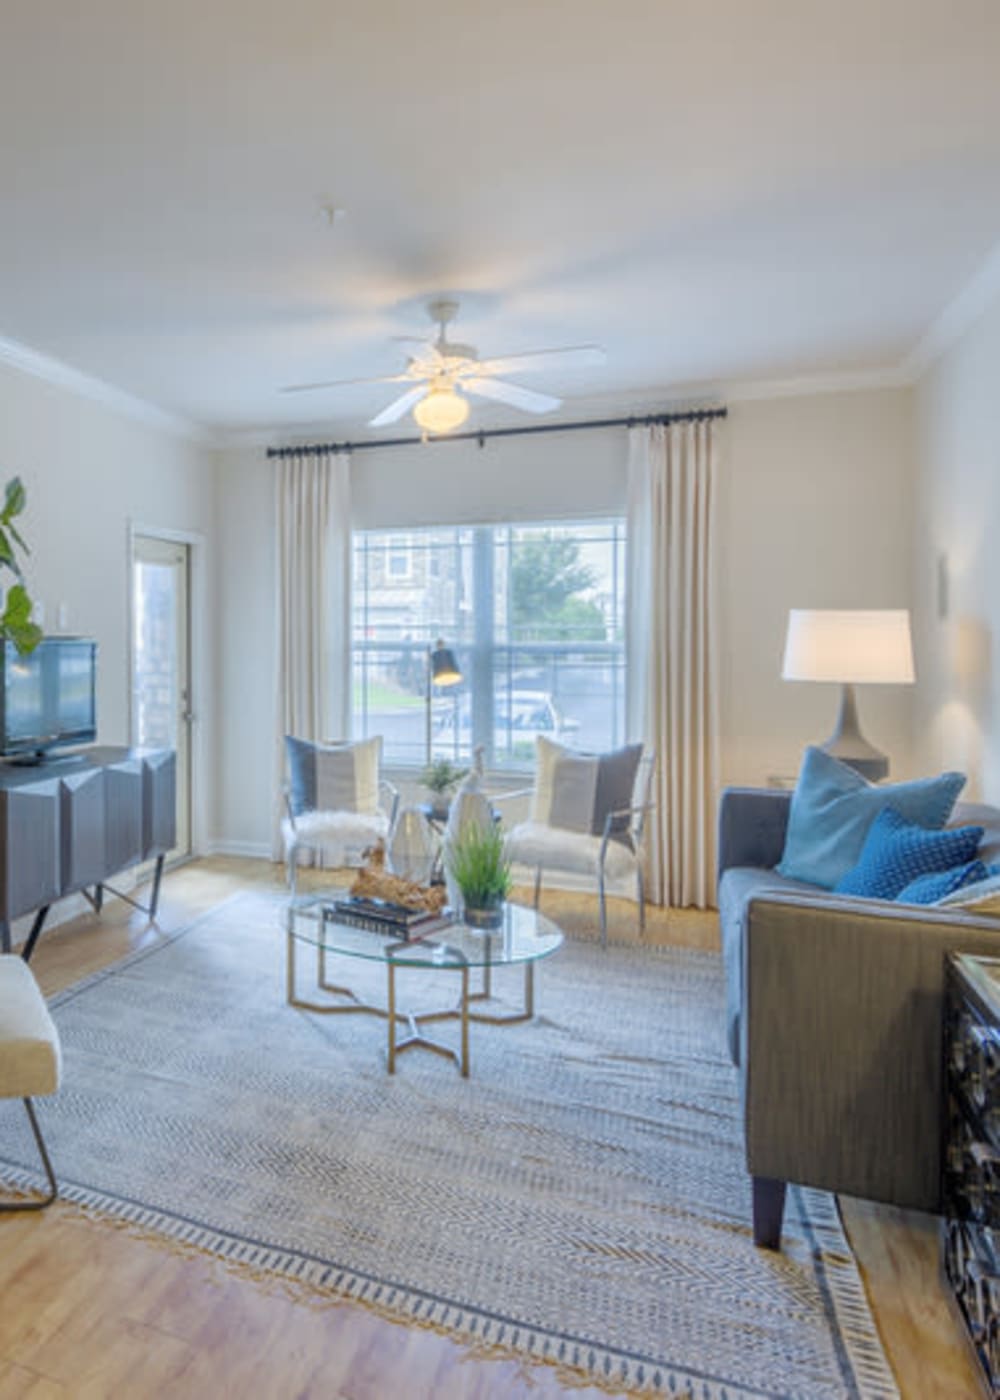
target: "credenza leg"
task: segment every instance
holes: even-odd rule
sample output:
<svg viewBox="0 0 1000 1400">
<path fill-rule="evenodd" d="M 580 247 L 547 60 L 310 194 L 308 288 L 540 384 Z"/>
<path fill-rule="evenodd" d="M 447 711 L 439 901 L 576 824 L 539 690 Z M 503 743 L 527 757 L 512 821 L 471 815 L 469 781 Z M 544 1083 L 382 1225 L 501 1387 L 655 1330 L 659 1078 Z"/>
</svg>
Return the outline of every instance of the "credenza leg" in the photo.
<svg viewBox="0 0 1000 1400">
<path fill-rule="evenodd" d="M 21 956 L 25 962 L 29 962 L 40 934 L 50 906 L 46 905 L 37 911 L 32 926 L 29 936 L 23 948 Z"/>
<path fill-rule="evenodd" d="M 157 913 L 161 882 L 165 857 L 162 853 L 156 859 L 150 903 L 148 911 L 151 920 L 155 920 Z"/>
</svg>

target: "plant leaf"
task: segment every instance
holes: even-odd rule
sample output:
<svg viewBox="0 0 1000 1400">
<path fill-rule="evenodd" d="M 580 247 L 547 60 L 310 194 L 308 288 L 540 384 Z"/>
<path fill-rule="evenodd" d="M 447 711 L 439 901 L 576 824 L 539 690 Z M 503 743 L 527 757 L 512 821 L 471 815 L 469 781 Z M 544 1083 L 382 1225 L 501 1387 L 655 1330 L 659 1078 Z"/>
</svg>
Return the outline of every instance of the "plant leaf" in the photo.
<svg viewBox="0 0 1000 1400">
<path fill-rule="evenodd" d="M 12 518 L 22 513 L 26 505 L 26 492 L 20 477 L 16 476 L 7 481 L 5 492 L 5 497 L 2 515 L 5 524 L 9 523 Z"/>
<path fill-rule="evenodd" d="M 0 635 L 3 639 L 12 641 L 21 654 L 29 653 L 37 646 L 42 637 L 42 629 L 30 619 L 33 604 L 25 588 L 19 583 L 10 588 L 7 594 L 3 613 L 0 617 Z"/>
<path fill-rule="evenodd" d="M 5 530 L 0 525 L 0 566 L 6 566 L 19 576 L 21 571 L 12 546 Z"/>
</svg>

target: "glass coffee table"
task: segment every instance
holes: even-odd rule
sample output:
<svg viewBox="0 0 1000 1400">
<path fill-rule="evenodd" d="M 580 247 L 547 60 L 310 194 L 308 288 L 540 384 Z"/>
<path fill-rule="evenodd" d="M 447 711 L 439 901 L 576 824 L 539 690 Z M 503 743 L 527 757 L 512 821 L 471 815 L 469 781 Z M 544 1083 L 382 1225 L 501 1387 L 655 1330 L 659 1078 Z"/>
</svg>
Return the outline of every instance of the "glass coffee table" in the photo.
<svg viewBox="0 0 1000 1400">
<path fill-rule="evenodd" d="M 457 921 L 413 942 L 395 940 L 392 936 L 337 922 L 331 905 L 340 892 L 329 892 L 292 899 L 287 907 L 287 1001 L 290 1006 L 325 1014 L 371 1014 L 387 1020 L 387 1072 L 395 1073 L 397 1056 L 409 1049 L 422 1048 L 454 1060 L 465 1078 L 469 1073 L 469 1027 L 472 1021 L 504 1026 L 525 1022 L 534 1016 L 534 964 L 556 952 L 563 942 L 563 934 L 553 922 L 533 909 L 508 902 L 501 928 L 487 934 Z M 400 1008 L 397 993 L 397 973 L 407 970 L 456 974 L 460 982 L 458 1002 L 442 1008 L 416 1012 Z M 328 980 L 328 964 L 359 959 L 385 965 L 386 995 L 384 1006 L 363 1000 L 350 987 Z M 506 1012 L 489 1010 L 481 1004 L 493 1002 L 492 984 L 493 970 L 516 965 L 523 967 L 523 1000 L 521 1008 Z M 316 990 L 324 999 L 305 999 L 297 991 L 297 955 L 307 947 L 315 951 Z M 459 1052 L 426 1034 L 423 1026 L 447 1019 L 461 1022 Z M 473 988 L 471 973 L 478 972 L 478 984 Z M 399 1025 L 407 1027 L 405 1035 L 399 1035 Z"/>
</svg>

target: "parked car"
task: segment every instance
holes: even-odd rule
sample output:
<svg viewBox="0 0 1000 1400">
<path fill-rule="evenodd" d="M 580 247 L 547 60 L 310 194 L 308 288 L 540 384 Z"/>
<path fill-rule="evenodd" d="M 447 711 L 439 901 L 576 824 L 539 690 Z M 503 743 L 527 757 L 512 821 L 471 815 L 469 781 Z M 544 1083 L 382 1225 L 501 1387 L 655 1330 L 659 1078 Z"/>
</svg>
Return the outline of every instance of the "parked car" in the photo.
<svg viewBox="0 0 1000 1400">
<path fill-rule="evenodd" d="M 563 716 L 550 693 L 544 691 L 517 690 L 496 696 L 494 715 L 494 749 L 499 756 L 515 750 L 518 757 L 531 758 L 536 738 L 540 735 L 571 746 L 580 726 L 577 720 Z M 434 724 L 435 747 L 468 751 L 473 743 L 471 724 L 471 698 L 466 693 L 456 701 L 438 701 L 436 707 L 439 711 Z"/>
</svg>

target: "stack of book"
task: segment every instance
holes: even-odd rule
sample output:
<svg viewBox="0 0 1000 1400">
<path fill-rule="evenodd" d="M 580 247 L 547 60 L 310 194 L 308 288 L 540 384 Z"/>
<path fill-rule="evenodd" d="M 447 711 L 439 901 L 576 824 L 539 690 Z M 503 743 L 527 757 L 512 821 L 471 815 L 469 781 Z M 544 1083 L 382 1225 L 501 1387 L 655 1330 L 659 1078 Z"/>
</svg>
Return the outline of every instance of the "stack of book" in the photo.
<svg viewBox="0 0 1000 1400">
<path fill-rule="evenodd" d="M 449 926 L 453 921 L 450 915 L 441 912 L 412 908 L 380 899 L 362 896 L 347 896 L 332 902 L 324 908 L 324 916 L 328 921 L 365 929 L 405 941 L 412 941 Z"/>
</svg>

